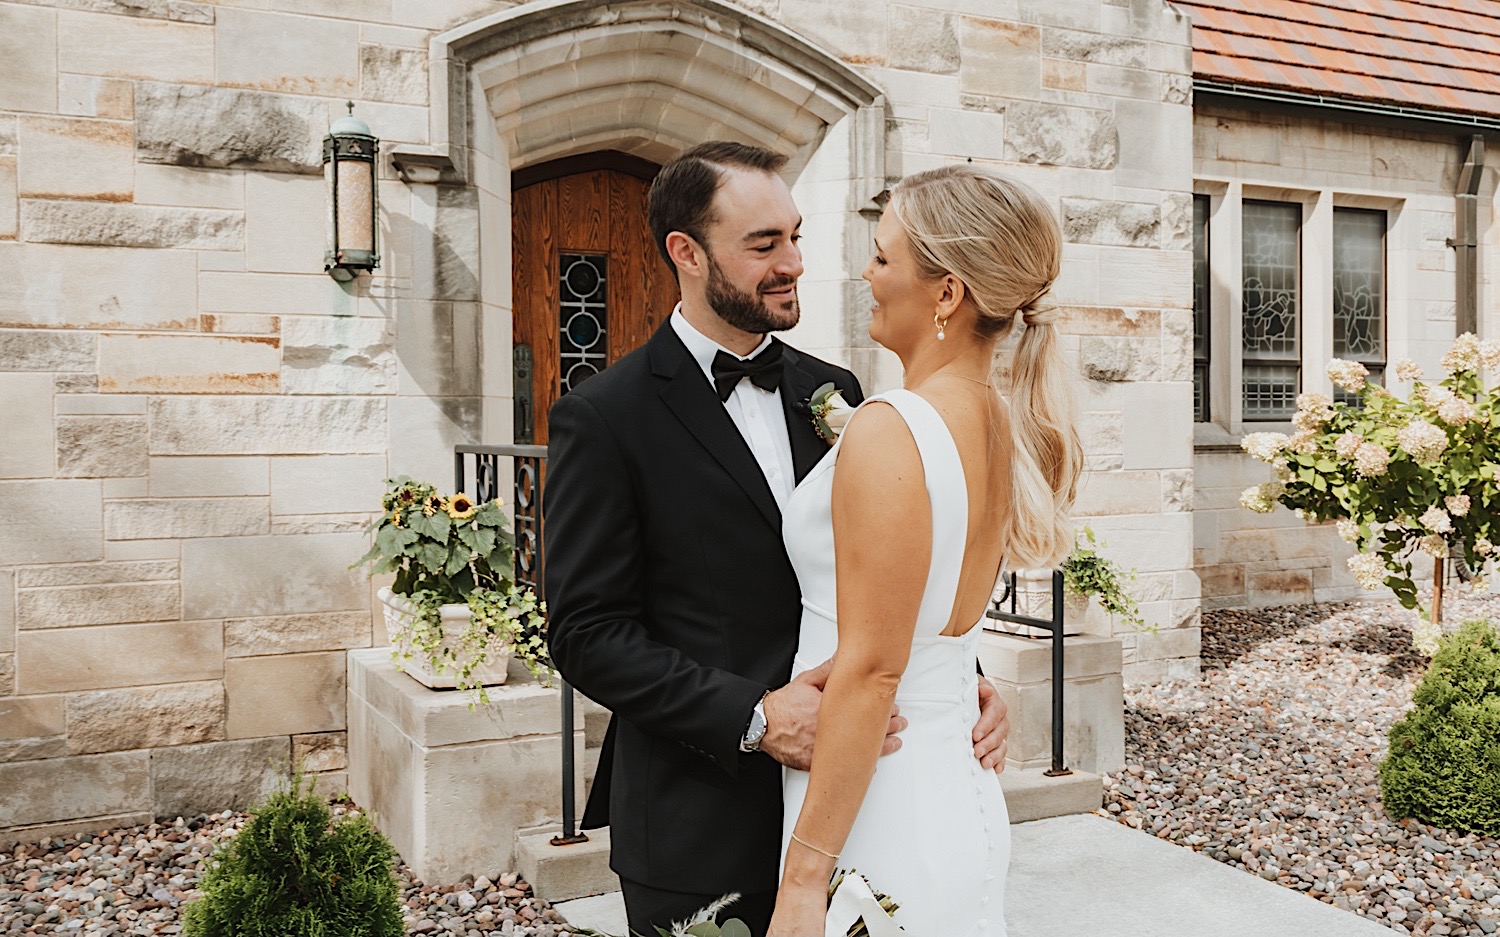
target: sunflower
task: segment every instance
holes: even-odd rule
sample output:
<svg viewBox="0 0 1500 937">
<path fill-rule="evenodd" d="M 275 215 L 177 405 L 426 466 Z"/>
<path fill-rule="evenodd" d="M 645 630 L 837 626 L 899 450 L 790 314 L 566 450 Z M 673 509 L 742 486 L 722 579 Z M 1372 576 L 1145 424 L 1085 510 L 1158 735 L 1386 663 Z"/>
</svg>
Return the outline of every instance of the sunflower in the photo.
<svg viewBox="0 0 1500 937">
<path fill-rule="evenodd" d="M 443 500 L 439 495 L 434 495 L 425 499 L 423 506 L 423 513 L 427 516 L 431 516 L 437 511 L 446 509 Z"/>
<path fill-rule="evenodd" d="M 397 509 L 392 516 L 392 523 L 396 526 L 400 526 L 401 522 L 401 510 Z"/>
<path fill-rule="evenodd" d="M 453 520 L 465 520 L 471 517 L 477 512 L 477 508 L 470 498 L 462 492 L 454 495 L 444 503 L 443 508 Z"/>
</svg>

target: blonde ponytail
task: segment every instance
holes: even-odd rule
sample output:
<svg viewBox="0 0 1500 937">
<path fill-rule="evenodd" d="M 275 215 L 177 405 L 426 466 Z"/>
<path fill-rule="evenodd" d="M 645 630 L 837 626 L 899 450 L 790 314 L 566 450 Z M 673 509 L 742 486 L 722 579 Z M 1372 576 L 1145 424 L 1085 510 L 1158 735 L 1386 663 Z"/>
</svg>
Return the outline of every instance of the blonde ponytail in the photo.
<svg viewBox="0 0 1500 937">
<path fill-rule="evenodd" d="M 965 282 L 967 298 L 977 309 L 976 329 L 982 338 L 999 340 L 1012 332 L 1019 319 L 1022 330 L 1010 367 L 1011 507 L 1000 535 L 1010 566 L 1025 568 L 1055 567 L 1071 550 L 1073 536 L 1069 518 L 1083 464 L 1073 393 L 1055 333 L 1056 307 L 1039 305 L 1060 271 L 1062 235 L 1055 215 L 1041 195 L 1027 185 L 966 163 L 925 171 L 903 179 L 892 193 L 890 207 L 906 233 L 922 274 L 934 278 L 951 272 Z"/>
</svg>

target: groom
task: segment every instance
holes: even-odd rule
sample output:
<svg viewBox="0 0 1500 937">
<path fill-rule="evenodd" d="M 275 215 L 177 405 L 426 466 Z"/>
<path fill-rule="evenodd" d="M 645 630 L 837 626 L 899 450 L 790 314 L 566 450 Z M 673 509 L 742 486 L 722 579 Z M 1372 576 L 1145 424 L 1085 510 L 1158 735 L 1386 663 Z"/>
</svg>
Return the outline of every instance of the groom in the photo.
<svg viewBox="0 0 1500 937">
<path fill-rule="evenodd" d="M 781 765 L 809 766 L 826 666 L 788 682 L 802 612 L 798 584 L 781 540 L 781 519 L 794 486 L 829 449 L 816 433 L 805 403 L 818 386 L 832 381 L 852 405 L 863 397 L 852 373 L 795 351 L 770 335 L 798 323 L 799 214 L 779 173 L 786 159 L 763 149 L 721 141 L 692 147 L 664 166 L 650 190 L 648 216 L 656 246 L 677 276 L 683 301 L 648 343 L 557 401 L 552 409 L 545 500 L 546 585 L 551 656 L 568 682 L 613 712 L 582 826 L 611 826 L 612 868 L 620 875 L 631 932 L 651 935 L 733 891 L 743 896 L 724 917 L 740 917 L 759 935 L 768 927 L 780 871 Z M 987 681 L 982 681 L 976 750 L 988 767 L 1004 767 L 1005 707 Z M 884 753 L 896 751 L 904 721 L 894 711 Z"/>
</svg>

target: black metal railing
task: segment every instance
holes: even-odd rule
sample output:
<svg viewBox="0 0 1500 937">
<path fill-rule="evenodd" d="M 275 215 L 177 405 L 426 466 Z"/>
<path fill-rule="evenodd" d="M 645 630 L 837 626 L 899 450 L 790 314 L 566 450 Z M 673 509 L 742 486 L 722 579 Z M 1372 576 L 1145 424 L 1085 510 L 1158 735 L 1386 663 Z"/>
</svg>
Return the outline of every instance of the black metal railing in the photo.
<svg viewBox="0 0 1500 937">
<path fill-rule="evenodd" d="M 1064 618 L 1063 575 L 1060 570 L 1053 570 L 1051 578 L 1051 618 L 1041 618 L 1017 613 L 1017 574 L 1013 571 L 1003 576 L 1004 591 L 987 612 L 987 618 L 1048 631 L 1052 646 L 1051 727 L 1052 759 L 1051 768 L 1044 773 L 1048 776 L 1061 776 L 1073 773 L 1064 764 Z M 1004 609 L 1008 602 L 1009 610 Z"/>
<path fill-rule="evenodd" d="M 455 445 L 455 491 L 469 491 L 469 479 L 473 479 L 473 497 L 480 503 L 497 498 L 504 499 L 501 488 L 501 461 L 509 460 L 512 466 L 510 491 L 515 542 L 514 557 L 514 576 L 517 583 L 532 589 L 540 599 L 543 595 L 544 573 L 542 491 L 547 451 L 546 445 Z M 562 800 L 563 828 L 561 834 L 550 841 L 555 845 L 586 842 L 589 838 L 577 829 L 575 786 L 576 767 L 573 746 L 574 692 L 570 685 L 559 677 L 561 697 Z"/>
</svg>

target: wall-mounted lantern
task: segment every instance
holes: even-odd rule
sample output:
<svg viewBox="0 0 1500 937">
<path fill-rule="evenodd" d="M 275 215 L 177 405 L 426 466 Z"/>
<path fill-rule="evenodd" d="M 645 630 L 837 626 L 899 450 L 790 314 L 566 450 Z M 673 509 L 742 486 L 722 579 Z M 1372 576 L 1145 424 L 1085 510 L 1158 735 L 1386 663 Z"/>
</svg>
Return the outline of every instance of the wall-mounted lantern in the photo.
<svg viewBox="0 0 1500 937">
<path fill-rule="evenodd" d="M 348 101 L 349 114 L 338 119 L 324 140 L 323 159 L 328 196 L 328 243 L 325 255 L 325 271 L 338 281 L 352 280 L 360 270 L 373 270 L 379 266 L 376 170 L 379 142 L 365 122 L 353 115 L 353 103 Z"/>
</svg>

